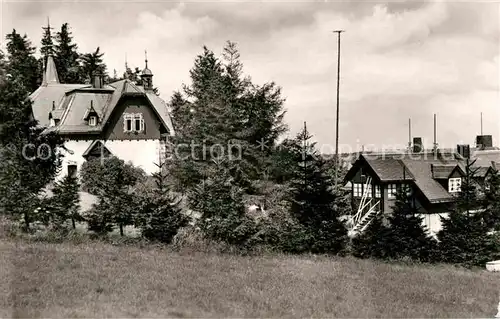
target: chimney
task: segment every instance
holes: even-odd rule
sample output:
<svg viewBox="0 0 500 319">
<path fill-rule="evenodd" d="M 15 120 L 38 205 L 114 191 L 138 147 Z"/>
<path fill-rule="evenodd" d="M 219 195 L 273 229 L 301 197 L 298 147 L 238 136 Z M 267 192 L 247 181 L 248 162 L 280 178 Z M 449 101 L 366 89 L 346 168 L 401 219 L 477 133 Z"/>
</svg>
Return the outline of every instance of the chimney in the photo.
<svg viewBox="0 0 500 319">
<path fill-rule="evenodd" d="M 414 137 L 413 140 L 413 152 L 416 153 L 421 153 L 423 151 L 422 138 L 420 137 Z"/>
<path fill-rule="evenodd" d="M 483 150 L 486 148 L 489 148 L 493 146 L 492 139 L 492 135 L 478 135 L 476 138 L 476 148 Z"/>
<path fill-rule="evenodd" d="M 470 158 L 470 146 L 467 144 L 463 145 L 457 145 L 457 153 L 461 156 L 466 159 Z"/>
<path fill-rule="evenodd" d="M 100 75 L 95 75 L 93 79 L 93 88 L 95 88 L 99 89 L 103 88 L 103 77 Z"/>
</svg>

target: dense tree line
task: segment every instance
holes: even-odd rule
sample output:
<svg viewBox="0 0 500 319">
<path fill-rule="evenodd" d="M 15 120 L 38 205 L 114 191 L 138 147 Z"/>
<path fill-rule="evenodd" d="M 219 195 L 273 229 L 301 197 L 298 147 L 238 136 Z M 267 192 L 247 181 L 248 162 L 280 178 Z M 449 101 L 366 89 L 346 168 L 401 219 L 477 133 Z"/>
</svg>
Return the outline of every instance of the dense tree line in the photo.
<svg viewBox="0 0 500 319">
<path fill-rule="evenodd" d="M 31 104 L 27 97 L 40 83 L 40 68 L 52 54 L 62 83 L 88 82 L 93 74 L 107 72 L 99 47 L 93 52 L 80 54 L 66 23 L 53 38 L 49 25 L 44 30 L 39 61 L 34 56 L 35 50 L 26 35 L 22 36 L 15 31 L 7 35 L 7 55 L 0 54 L 0 133 L 2 145 L 0 190 L 2 214 L 21 222 L 26 232 L 34 221 L 40 221 L 55 231 L 69 232 L 80 222 L 86 223 L 90 231 L 103 236 L 116 228 L 123 237 L 126 226 L 135 226 L 147 240 L 171 243 L 182 228 L 200 233 L 204 239 L 244 250 L 262 247 L 289 253 L 301 253 L 352 254 L 361 258 L 408 259 L 423 262 L 447 262 L 468 265 L 480 265 L 490 259 L 499 257 L 500 246 L 498 236 L 491 233 L 500 225 L 500 177 L 496 173 L 482 185 L 478 185 L 472 163 L 468 163 L 464 180 L 456 207 L 443 221 L 443 228 L 434 239 L 423 227 L 417 210 L 405 192 L 398 193 L 393 213 L 385 216 L 377 215 L 362 234 L 350 240 L 342 218 L 351 214 L 349 195 L 340 185 L 345 169 L 340 161 L 330 160 L 319 154 L 306 126 L 294 137 L 279 141 L 288 128 L 284 122 L 284 101 L 280 87 L 273 83 L 255 84 L 250 77 L 244 74 L 240 54 L 235 43 L 227 42 L 220 57 L 206 47 L 195 59 L 189 82 L 173 94 L 169 102 L 176 135 L 170 142 L 166 159 L 158 164 L 158 173 L 148 177 L 143 171 L 115 157 L 87 161 L 82 167 L 79 179 L 68 177 L 54 184 L 52 197 L 46 198 L 40 196 L 42 189 L 53 180 L 60 168 L 60 155 L 54 151 L 42 159 L 29 160 L 18 151 L 29 142 L 35 146 L 47 143 L 55 151 L 63 142 L 55 135 L 42 135 L 31 115 Z M 98 197 L 91 210 L 82 214 L 79 209 L 79 192 L 82 189 Z M 127 69 L 122 78 L 113 73 L 113 80 L 125 78 L 140 83 L 140 69 Z M 260 212 L 253 215 L 248 210 L 249 203 L 259 203 Z M 186 211 L 197 212 L 197 218 L 188 217 Z"/>
</svg>

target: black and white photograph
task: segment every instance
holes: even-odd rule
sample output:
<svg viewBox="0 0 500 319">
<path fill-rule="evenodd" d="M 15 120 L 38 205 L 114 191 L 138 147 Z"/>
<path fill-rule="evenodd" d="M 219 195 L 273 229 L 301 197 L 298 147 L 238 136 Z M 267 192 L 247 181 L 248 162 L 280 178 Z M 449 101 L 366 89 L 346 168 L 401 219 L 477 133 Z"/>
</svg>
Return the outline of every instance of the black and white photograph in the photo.
<svg viewBox="0 0 500 319">
<path fill-rule="evenodd" d="M 189 0 L 183 1 L 115 0 L 0 0 L 0 318 L 500 318 L 500 1 L 405 0 L 380 1 L 342 0 Z"/>
</svg>

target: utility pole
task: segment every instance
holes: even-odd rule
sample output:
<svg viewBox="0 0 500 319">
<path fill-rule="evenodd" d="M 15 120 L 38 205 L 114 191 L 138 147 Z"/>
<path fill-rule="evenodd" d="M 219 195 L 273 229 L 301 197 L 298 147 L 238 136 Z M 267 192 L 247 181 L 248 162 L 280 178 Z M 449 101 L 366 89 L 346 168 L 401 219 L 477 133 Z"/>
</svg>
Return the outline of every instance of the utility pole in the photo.
<svg viewBox="0 0 500 319">
<path fill-rule="evenodd" d="M 336 121 L 336 138 L 335 159 L 335 187 L 337 186 L 338 174 L 339 162 L 340 164 L 339 157 L 338 149 L 339 145 L 339 99 L 340 77 L 340 36 L 343 31 L 344 33 L 344 30 L 336 30 L 332 32 L 339 34 L 338 35 L 338 58 L 337 65 L 337 88 Z"/>
</svg>

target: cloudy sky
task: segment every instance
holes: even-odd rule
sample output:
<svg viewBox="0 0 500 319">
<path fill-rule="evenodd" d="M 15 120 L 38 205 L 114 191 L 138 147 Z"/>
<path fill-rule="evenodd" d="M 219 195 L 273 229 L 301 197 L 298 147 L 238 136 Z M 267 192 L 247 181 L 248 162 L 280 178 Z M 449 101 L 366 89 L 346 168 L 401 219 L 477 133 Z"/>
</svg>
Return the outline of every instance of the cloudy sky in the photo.
<svg viewBox="0 0 500 319">
<path fill-rule="evenodd" d="M 68 22 L 81 51 L 88 52 L 99 46 L 105 53 L 105 61 L 110 69 L 122 73 L 126 54 L 130 65 L 144 66 L 144 49 L 148 51 L 149 65 L 155 74 L 154 81 L 165 100 L 187 80 L 195 56 L 200 53 L 204 44 L 219 55 L 226 40 L 238 42 L 246 72 L 258 85 L 272 80 L 283 88 L 287 112 L 286 120 L 293 135 L 306 122 L 325 152 L 333 152 L 335 143 L 337 39 L 332 30 L 343 29 L 341 55 L 340 122 L 340 143 L 342 149 L 394 145 L 404 145 L 408 139 L 408 118 L 412 119 L 413 136 L 422 136 L 425 144 L 431 145 L 433 134 L 433 113 L 438 115 L 438 141 L 441 147 L 451 147 L 459 142 L 473 143 L 475 135 L 480 134 L 480 113 L 483 112 L 484 133 L 493 135 L 495 144 L 500 145 L 500 4 L 491 2 L 436 1 L 432 2 L 402 1 L 384 3 L 352 1 L 278 1 L 268 2 L 234 1 L 159 2 L 137 1 L 50 1 L 3 1 L 1 5 L 1 33 L 5 34 L 15 28 L 38 44 L 48 15 L 53 26 L 58 28 L 64 22 Z"/>
</svg>

